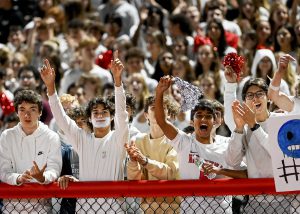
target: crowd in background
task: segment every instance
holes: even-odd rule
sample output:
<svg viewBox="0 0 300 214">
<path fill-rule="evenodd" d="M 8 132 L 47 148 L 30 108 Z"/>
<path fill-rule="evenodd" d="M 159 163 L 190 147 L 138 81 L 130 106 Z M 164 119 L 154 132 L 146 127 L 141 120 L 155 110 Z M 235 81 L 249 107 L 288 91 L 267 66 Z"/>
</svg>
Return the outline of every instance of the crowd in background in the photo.
<svg viewBox="0 0 300 214">
<path fill-rule="evenodd" d="M 31 88 L 43 95 L 46 107 L 40 119 L 48 125 L 52 117 L 51 112 L 47 110 L 47 100 L 45 88 L 40 80 L 38 73 L 44 58 L 48 58 L 58 72 L 56 76 L 56 85 L 59 95 L 66 93 L 76 97 L 81 105 L 85 106 L 91 98 L 99 95 L 106 96 L 110 94 L 113 83 L 109 65 L 113 50 L 119 50 L 120 59 L 124 62 L 126 71 L 123 77 L 125 89 L 136 98 L 134 123 L 140 131 L 146 131 L 145 118 L 141 115 L 144 105 L 144 100 L 153 93 L 159 79 L 164 75 L 177 76 L 202 88 L 206 98 L 223 102 L 224 87 L 225 81 L 222 60 L 227 53 L 236 52 L 246 58 L 246 64 L 244 68 L 239 90 L 249 77 L 261 77 L 269 83 L 277 66 L 278 58 L 284 54 L 289 54 L 295 58 L 284 77 L 281 90 L 289 95 L 295 95 L 298 81 L 298 67 L 300 55 L 300 41 L 299 0 L 289 1 L 224 0 L 208 1 L 203 0 L 185 1 L 152 1 L 128 1 L 118 0 L 104 1 L 88 0 L 84 1 L 68 0 L 32 0 L 22 1 L 2 0 L 0 6 L 0 44 L 1 89 L 11 101 L 15 92 L 20 88 Z M 180 128 L 184 128 L 188 123 L 184 113 L 180 113 L 178 119 Z M 170 92 L 176 102 L 180 102 L 177 90 L 174 86 Z M 2 113 L 2 124 L 5 117 Z M 237 97 L 241 100 L 240 92 Z"/>
<path fill-rule="evenodd" d="M 255 126 L 259 122 L 263 122 L 270 116 L 269 112 L 282 112 L 294 109 L 285 109 L 276 102 L 269 104 L 262 114 L 256 117 L 256 121 L 245 120 L 242 125 L 236 120 L 239 109 L 246 110 L 232 99 L 235 94 L 238 101 L 255 100 L 267 96 L 268 88 L 275 73 L 283 72 L 278 89 L 288 96 L 299 97 L 300 31 L 300 0 L 295 0 L 120 0 L 0 0 L 0 100 L 1 132 L 19 123 L 20 115 L 15 114 L 13 104 L 15 95 L 19 100 L 23 90 L 33 90 L 42 97 L 42 111 L 39 119 L 53 131 L 61 132 L 62 154 L 67 153 L 68 158 L 72 160 L 60 175 L 73 175 L 60 178 L 66 182 L 78 180 L 163 179 L 200 179 L 198 172 L 194 175 L 184 172 L 182 162 L 186 154 L 181 141 L 193 141 L 182 132 L 196 135 L 196 141 L 206 144 L 217 142 L 225 146 L 209 148 L 215 152 L 221 148 L 222 157 L 217 157 L 225 168 L 235 168 L 235 172 L 224 171 L 222 175 L 233 177 L 272 177 L 272 173 L 248 170 L 248 175 L 242 163 L 245 159 L 238 161 L 223 156 L 227 151 L 229 140 L 238 142 L 234 137 L 228 138 L 235 129 L 237 134 L 242 134 L 245 123 L 254 133 L 262 124 Z M 90 175 L 89 158 L 85 159 L 85 146 L 78 143 L 91 140 L 88 134 L 73 138 L 75 153 L 65 136 L 72 136 L 73 131 L 92 133 L 98 138 L 106 137 L 98 129 L 103 127 L 93 120 L 94 106 L 103 105 L 99 114 L 116 116 L 109 130 L 126 132 L 124 121 L 125 115 L 122 101 L 126 98 L 130 139 L 136 139 L 133 144 L 126 144 L 127 155 L 125 173 L 112 175 L 107 168 L 106 176 L 98 175 Z M 182 79 L 197 87 L 202 91 L 205 102 L 187 111 L 179 110 L 185 98 L 180 87 L 172 82 L 168 75 Z M 236 79 L 232 78 L 231 68 L 224 68 L 222 63 L 225 55 L 233 52 L 245 57 L 245 64 L 240 77 Z M 166 163 L 165 156 L 148 159 L 155 153 L 154 148 L 162 149 L 171 162 Z M 116 165 L 110 165 L 119 170 L 123 152 L 118 150 L 121 156 L 115 157 Z M 217 120 L 212 124 L 200 124 L 198 128 L 195 121 L 200 120 Z M 171 140 L 171 145 L 159 146 L 162 141 L 161 135 Z M 148 173 L 135 171 L 138 162 L 142 168 L 147 166 Z M 77 123 L 63 121 L 64 111 Z M 198 138 L 204 130 L 209 130 L 210 138 Z M 264 108 L 268 98 L 265 102 L 257 103 L 256 109 Z M 145 142 L 153 146 L 152 150 L 143 146 Z M 258 162 L 246 152 L 245 157 Z M 106 152 L 100 150 L 103 159 L 107 156 Z M 215 170 L 206 166 L 205 170 L 211 172 Z M 254 86 L 262 91 L 252 91 Z M 163 94 L 168 96 L 168 101 L 163 99 Z M 277 91 L 277 87 L 273 85 L 272 90 Z M 49 66 L 55 71 L 54 77 Z M 166 115 L 160 114 L 164 108 Z M 226 108 L 228 117 L 224 119 Z M 261 78 L 259 82 L 252 78 Z M 152 175 L 150 166 L 154 166 Z M 141 133 L 148 133 L 141 138 Z M 68 125 L 73 128 L 65 129 Z M 122 87 L 126 93 L 122 94 Z M 108 166 L 101 165 L 101 169 Z"/>
</svg>

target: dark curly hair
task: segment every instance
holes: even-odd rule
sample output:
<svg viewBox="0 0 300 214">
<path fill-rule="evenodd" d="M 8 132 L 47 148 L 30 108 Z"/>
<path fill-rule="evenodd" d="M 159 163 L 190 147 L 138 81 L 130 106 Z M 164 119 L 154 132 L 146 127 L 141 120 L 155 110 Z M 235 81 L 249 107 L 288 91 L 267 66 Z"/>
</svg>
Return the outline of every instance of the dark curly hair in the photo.
<svg viewBox="0 0 300 214">
<path fill-rule="evenodd" d="M 97 97 L 89 101 L 87 106 L 86 107 L 86 115 L 89 119 L 91 117 L 91 113 L 93 109 L 94 108 L 98 105 L 103 105 L 105 110 L 106 109 L 109 110 L 111 116 L 113 116 L 115 112 L 114 104 L 110 101 L 110 98 L 104 99 L 106 98 L 101 97 Z"/>
<path fill-rule="evenodd" d="M 133 120 L 133 115 L 135 114 L 136 108 L 136 100 L 135 96 L 134 96 L 130 93 L 126 93 L 126 106 L 130 107 L 132 111 L 132 115 L 130 115 L 129 122 L 132 122 Z M 106 98 L 110 101 L 108 102 L 110 102 L 114 104 L 115 102 L 115 98 L 114 94 L 111 95 Z"/>
<path fill-rule="evenodd" d="M 82 106 L 78 106 L 80 107 L 75 107 L 68 110 L 67 113 L 70 118 L 75 121 L 77 121 L 75 120 L 81 117 L 86 118 L 84 119 L 88 119 L 87 115 L 86 114 L 85 108 Z M 92 128 L 92 124 L 87 120 L 87 125 L 88 125 L 91 130 Z"/>
<path fill-rule="evenodd" d="M 36 92 L 32 90 L 22 89 L 24 90 L 20 90 L 15 94 L 14 101 L 14 106 L 17 112 L 18 110 L 18 108 L 21 103 L 26 102 L 32 104 L 37 104 L 39 112 L 42 112 L 43 106 L 42 101 L 42 97 Z"/>
</svg>

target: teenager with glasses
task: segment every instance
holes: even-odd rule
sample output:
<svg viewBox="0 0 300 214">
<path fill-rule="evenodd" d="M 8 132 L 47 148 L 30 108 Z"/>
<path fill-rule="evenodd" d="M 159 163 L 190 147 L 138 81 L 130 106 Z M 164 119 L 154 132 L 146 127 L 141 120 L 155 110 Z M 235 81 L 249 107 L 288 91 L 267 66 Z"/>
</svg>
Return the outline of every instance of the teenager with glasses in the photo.
<svg viewBox="0 0 300 214">
<path fill-rule="evenodd" d="M 226 67 L 225 76 L 227 80 L 225 87 L 224 101 L 225 105 L 225 122 L 232 132 L 232 134 L 225 157 L 226 163 L 230 166 L 235 166 L 243 161 L 245 157 L 247 164 L 248 178 L 273 178 L 272 165 L 268 139 L 267 122 L 269 118 L 281 114 L 268 111 L 268 96 L 267 98 L 268 87 L 265 81 L 260 78 L 250 78 L 245 84 L 242 90 L 242 95 L 243 103 L 236 100 L 237 79 L 232 67 Z M 268 197 L 261 198 L 258 195 L 254 200 L 251 196 L 249 200 L 249 205 L 245 207 L 245 213 L 282 213 L 282 207 L 288 207 L 288 201 L 284 199 L 268 200 Z"/>
<path fill-rule="evenodd" d="M 170 86 L 173 80 L 168 76 L 164 76 L 160 81 L 156 90 L 155 110 L 154 112 L 156 120 L 165 135 L 170 141 L 170 143 L 178 153 L 179 171 L 181 179 L 197 179 L 204 180 L 223 177 L 226 176 L 236 178 L 247 177 L 245 172 L 242 170 L 237 171 L 228 169 L 224 156 L 225 152 L 227 149 L 229 138 L 218 135 L 212 136 L 216 122 L 216 118 L 214 106 L 212 102 L 205 99 L 199 100 L 199 103 L 192 109 L 191 113 L 192 123 L 194 127 L 194 134 L 187 134 L 177 128 L 168 121 L 166 115 L 159 109 L 163 109 L 163 99 L 164 93 Z M 231 196 L 225 196 L 216 198 L 206 197 L 205 200 L 201 197 L 187 197 L 181 204 L 181 209 L 188 213 L 231 213 Z M 233 168 L 240 169 L 240 163 Z"/>
</svg>

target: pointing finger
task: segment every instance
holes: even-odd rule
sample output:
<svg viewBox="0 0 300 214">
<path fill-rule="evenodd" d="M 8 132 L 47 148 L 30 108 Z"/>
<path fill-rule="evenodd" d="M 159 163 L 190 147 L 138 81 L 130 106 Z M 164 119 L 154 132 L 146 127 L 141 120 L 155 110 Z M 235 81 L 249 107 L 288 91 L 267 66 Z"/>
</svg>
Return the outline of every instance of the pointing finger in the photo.
<svg viewBox="0 0 300 214">
<path fill-rule="evenodd" d="M 36 162 L 34 160 L 33 162 L 34 168 L 38 170 L 39 170 L 39 168 Z"/>
<path fill-rule="evenodd" d="M 285 57 L 290 61 L 296 61 L 296 59 L 291 56 L 292 55 L 286 54 Z"/>
<path fill-rule="evenodd" d="M 45 59 L 44 62 L 46 65 L 47 69 L 53 70 L 51 68 L 51 66 L 49 62 L 48 59 Z"/>
<path fill-rule="evenodd" d="M 47 167 L 47 163 L 42 167 L 41 172 L 44 172 Z"/>
</svg>

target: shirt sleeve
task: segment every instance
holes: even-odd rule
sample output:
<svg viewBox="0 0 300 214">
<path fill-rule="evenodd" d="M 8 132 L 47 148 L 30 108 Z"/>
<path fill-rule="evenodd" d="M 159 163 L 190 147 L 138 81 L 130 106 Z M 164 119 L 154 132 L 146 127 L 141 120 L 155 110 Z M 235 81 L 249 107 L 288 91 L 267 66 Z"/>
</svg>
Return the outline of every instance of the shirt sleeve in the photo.
<svg viewBox="0 0 300 214">
<path fill-rule="evenodd" d="M 225 160 L 228 165 L 233 168 L 239 168 L 243 160 L 243 158 L 245 154 L 243 144 L 244 136 L 245 135 L 234 132 L 233 132 L 229 141 L 229 144 L 227 149 L 225 153 Z"/>
<path fill-rule="evenodd" d="M 224 120 L 226 124 L 229 128 L 232 133 L 235 128 L 235 124 L 233 118 L 232 107 L 231 109 L 232 104 L 236 99 L 236 95 L 237 83 L 225 83 L 224 100 Z"/>
<path fill-rule="evenodd" d="M 6 133 L 2 133 L 1 137 L 0 138 L 0 179 L 1 181 L 11 185 L 17 185 L 17 177 L 22 174 L 16 173 L 13 172 L 13 167 L 11 158 L 11 154 L 9 146 L 9 140 L 8 142 Z"/>
<path fill-rule="evenodd" d="M 49 101 L 50 107 L 56 122 L 58 126 L 64 133 L 64 134 L 68 136 L 68 143 L 72 144 L 72 145 L 76 151 L 78 151 L 80 147 L 81 141 L 77 138 L 79 133 L 82 133 L 82 131 L 77 125 L 65 112 L 59 100 L 57 93 L 55 93 L 51 96 L 49 96 Z"/>
<path fill-rule="evenodd" d="M 48 184 L 57 180 L 60 175 L 62 167 L 62 162 L 61 145 L 60 140 L 58 135 L 55 135 L 51 141 L 51 146 L 47 159 L 47 166 L 45 171 L 43 175 L 45 176 L 45 180 L 44 184 Z"/>
<path fill-rule="evenodd" d="M 167 154 L 165 163 L 159 162 L 155 160 L 148 159 L 148 163 L 145 167 L 151 175 L 155 177 L 160 180 L 174 180 L 177 178 L 178 172 L 179 167 L 177 159 L 177 154 L 175 150 L 173 149 L 171 149 Z"/>
<path fill-rule="evenodd" d="M 115 115 L 114 119 L 115 125 L 115 130 L 117 134 L 118 138 L 123 140 L 119 140 L 117 141 L 122 143 L 122 146 L 129 141 L 129 129 L 128 114 L 126 110 L 126 99 L 125 92 L 122 85 L 119 87 L 115 87 Z"/>
<path fill-rule="evenodd" d="M 262 127 L 259 127 L 257 130 L 253 131 L 254 136 L 258 139 L 257 140 L 263 148 L 267 151 L 270 156 L 271 156 L 270 150 L 269 139 L 268 134 L 264 131 Z"/>
<path fill-rule="evenodd" d="M 128 180 L 142 180 L 142 170 L 140 165 L 137 161 L 133 161 L 129 160 L 127 164 L 127 174 Z"/>
</svg>

